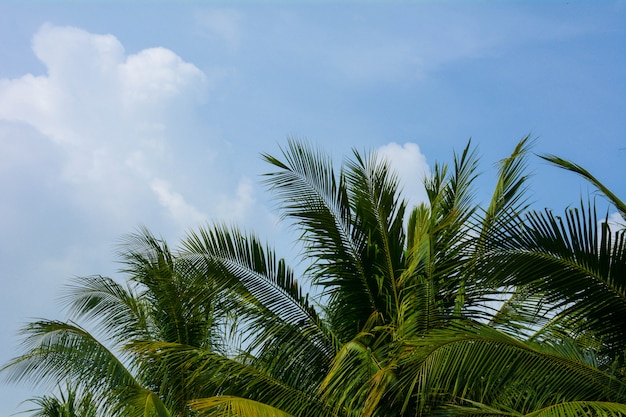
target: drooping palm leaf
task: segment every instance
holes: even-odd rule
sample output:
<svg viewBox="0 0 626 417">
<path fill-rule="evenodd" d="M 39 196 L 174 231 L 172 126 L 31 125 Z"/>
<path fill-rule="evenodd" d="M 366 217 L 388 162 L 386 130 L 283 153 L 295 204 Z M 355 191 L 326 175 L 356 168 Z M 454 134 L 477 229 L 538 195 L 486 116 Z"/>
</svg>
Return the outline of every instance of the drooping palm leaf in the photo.
<svg viewBox="0 0 626 417">
<path fill-rule="evenodd" d="M 571 324 L 578 323 L 571 331 L 580 332 L 592 329 L 603 342 L 606 349 L 616 354 L 622 354 L 626 348 L 626 332 L 622 321 L 626 314 L 626 230 L 611 231 L 606 221 L 600 222 L 591 204 L 581 205 L 581 209 L 569 209 L 563 219 L 550 211 L 529 213 L 526 225 L 522 228 L 505 229 L 503 234 L 493 236 L 497 241 L 495 248 L 489 255 L 487 264 L 492 272 L 490 276 L 505 285 L 531 285 L 538 291 L 545 294 L 547 302 L 551 303 L 555 312 L 572 317 Z"/>
<path fill-rule="evenodd" d="M 239 397 L 222 395 L 217 397 L 205 398 L 192 401 L 190 405 L 193 409 L 199 412 L 199 416 L 205 417 L 292 417 L 293 415 L 276 408 L 260 402 Z"/>
<path fill-rule="evenodd" d="M 420 338 L 406 342 L 407 346 L 398 363 L 402 374 L 399 385 L 404 388 L 398 392 L 397 401 L 402 401 L 404 411 L 415 410 L 425 412 L 449 405 L 462 405 L 463 401 L 472 401 L 496 407 L 502 411 L 524 414 L 566 401 L 599 401 L 626 402 L 626 383 L 601 371 L 585 362 L 575 350 L 565 350 L 547 345 L 540 346 L 526 343 L 478 323 L 460 322 L 451 324 L 449 328 L 432 331 Z"/>
<path fill-rule="evenodd" d="M 554 155 L 542 155 L 541 158 L 559 167 L 578 174 L 584 178 L 597 188 L 618 210 L 624 221 L 626 221 L 626 203 L 625 203 L 607 187 L 587 170 L 583 167 L 577 164 Z"/>
<path fill-rule="evenodd" d="M 154 325 L 151 321 L 148 302 L 137 295 L 137 290 L 129 286 L 124 287 L 111 278 L 100 276 L 76 277 L 70 284 L 65 287 L 61 301 L 68 306 L 68 314 L 78 320 L 83 319 L 96 322 L 96 326 L 103 336 L 117 343 L 122 343 L 131 338 L 146 338 L 151 332 Z"/>
<path fill-rule="evenodd" d="M 330 408 L 318 397 L 287 384 L 252 365 L 216 353 L 178 344 L 146 341 L 138 341 L 133 343 L 132 349 L 147 358 L 167 362 L 171 368 L 180 370 L 193 369 L 193 373 L 189 377 L 187 381 L 190 387 L 203 395 L 198 396 L 191 404 L 218 406 L 223 396 L 241 398 L 241 403 L 246 400 L 258 402 L 270 407 L 276 408 L 287 414 L 317 417 L 332 415 Z"/>
<path fill-rule="evenodd" d="M 337 348 L 335 337 L 326 327 L 302 290 L 291 269 L 269 249 L 264 247 L 254 235 L 245 236 L 235 229 L 229 230 L 223 226 L 210 229 L 200 229 L 198 233 L 192 233 L 184 243 L 183 257 L 194 260 L 196 267 L 213 280 L 218 287 L 231 292 L 229 307 L 232 314 L 238 314 L 248 328 L 246 332 L 248 336 L 246 349 L 260 354 L 258 366 L 274 368 L 274 376 L 281 376 L 297 385 L 301 383 L 310 386 L 325 372 Z"/>
<path fill-rule="evenodd" d="M 105 412 L 110 412 L 114 415 L 124 415 L 131 410 L 126 408 L 127 403 L 119 398 L 125 390 L 143 391 L 145 390 L 131 372 L 116 356 L 84 329 L 76 325 L 57 321 L 38 321 L 30 324 L 21 331 L 25 337 L 23 343 L 25 353 L 9 362 L 2 370 L 10 381 L 30 381 L 37 384 L 55 384 L 59 381 L 67 380 L 76 386 L 92 393 Z"/>
</svg>

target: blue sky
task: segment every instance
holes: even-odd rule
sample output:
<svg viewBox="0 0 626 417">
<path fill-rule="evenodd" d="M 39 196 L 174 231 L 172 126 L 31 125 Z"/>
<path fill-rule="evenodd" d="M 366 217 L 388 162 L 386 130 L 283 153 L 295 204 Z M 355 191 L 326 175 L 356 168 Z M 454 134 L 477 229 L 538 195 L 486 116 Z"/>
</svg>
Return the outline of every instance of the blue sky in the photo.
<svg viewBox="0 0 626 417">
<path fill-rule="evenodd" d="M 582 164 L 624 199 L 626 193 L 626 1 L 475 2 L 324 2 L 319 4 L 286 2 L 132 2 L 24 2 L 0 0 L 0 262 L 1 364 L 17 353 L 19 327 L 33 317 L 65 318 L 55 298 L 71 276 L 97 274 L 116 275 L 115 246 L 123 236 L 145 225 L 174 244 L 186 231 L 205 221 L 236 223 L 275 243 L 288 258 L 293 238 L 278 221 L 270 196 L 260 183 L 260 175 L 268 169 L 260 159 L 261 152 L 276 153 L 287 137 L 307 138 L 333 154 L 338 162 L 353 149 L 383 151 L 401 174 L 412 202 L 421 199 L 420 179 L 437 161 L 446 162 L 472 138 L 482 158 L 478 195 L 485 199 L 493 186 L 494 166 L 527 133 L 536 138 L 534 152 L 556 154 Z M 537 207 L 550 207 L 560 212 L 591 191 L 581 179 L 531 158 L 532 198 Z M 0 416 L 17 412 L 21 400 L 46 391 L 26 386 L 3 385 L 0 389 Z"/>
</svg>

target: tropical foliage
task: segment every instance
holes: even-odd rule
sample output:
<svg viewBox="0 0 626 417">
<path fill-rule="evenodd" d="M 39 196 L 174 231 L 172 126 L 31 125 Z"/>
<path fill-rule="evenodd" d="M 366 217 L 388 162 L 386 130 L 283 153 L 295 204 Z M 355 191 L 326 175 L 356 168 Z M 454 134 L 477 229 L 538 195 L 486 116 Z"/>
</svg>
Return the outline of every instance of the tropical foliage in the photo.
<svg viewBox="0 0 626 417">
<path fill-rule="evenodd" d="M 59 395 L 47 395 L 27 400 L 36 407 L 27 411 L 34 417 L 97 417 L 97 405 L 94 403 L 90 394 L 81 395 L 69 384 L 63 389 L 59 388 Z"/>
<path fill-rule="evenodd" d="M 496 187 L 487 206 L 477 205 L 474 193 L 478 157 L 470 144 L 447 165 L 438 164 L 425 182 L 428 200 L 410 210 L 400 195 L 398 179 L 388 164 L 374 153 L 355 153 L 338 168 L 327 154 L 305 142 L 290 140 L 279 157 L 263 155 L 272 168 L 264 180 L 280 204 L 281 214 L 299 233 L 304 271 L 299 275 L 255 235 L 224 225 L 205 226 L 188 235 L 175 252 L 145 229 L 130 237 L 120 254 L 128 280 L 124 285 L 100 275 L 78 279 L 66 289 L 65 300 L 72 322 L 37 321 L 24 328 L 24 352 L 2 368 L 8 380 L 53 383 L 68 380 L 80 391 L 90 393 L 102 415 L 127 416 L 434 416 L 438 415 L 525 416 L 626 416 L 626 331 L 619 321 L 626 316 L 626 230 L 598 218 L 593 201 L 558 216 L 549 211 L 533 212 L 526 205 L 528 138 L 524 138 L 500 165 Z M 556 157 L 545 159 L 586 177 L 624 215 L 625 205 L 586 170 Z"/>
</svg>

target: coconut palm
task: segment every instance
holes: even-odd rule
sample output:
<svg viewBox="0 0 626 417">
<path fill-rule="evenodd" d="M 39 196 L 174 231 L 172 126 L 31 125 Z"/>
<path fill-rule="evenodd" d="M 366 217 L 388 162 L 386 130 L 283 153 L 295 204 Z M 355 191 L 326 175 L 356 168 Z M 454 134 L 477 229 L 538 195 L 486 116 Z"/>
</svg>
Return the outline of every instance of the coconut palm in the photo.
<svg viewBox="0 0 626 417">
<path fill-rule="evenodd" d="M 507 263 L 497 250 L 506 250 L 515 227 L 526 230 L 525 161 L 530 141 L 526 137 L 500 165 L 498 180 L 490 203 L 483 209 L 475 202 L 473 186 L 478 159 L 470 144 L 447 166 L 438 164 L 425 184 L 428 200 L 406 215 L 407 205 L 400 196 L 398 182 L 387 161 L 357 151 L 336 170 L 331 157 L 303 141 L 290 140 L 280 156 L 263 155 L 273 169 L 266 177 L 267 184 L 280 203 L 282 214 L 298 230 L 306 269 L 298 282 L 295 272 L 257 237 L 233 227 L 207 225 L 188 235 L 175 255 L 145 232 L 139 239 L 148 251 L 130 251 L 126 258 L 132 286 L 123 290 L 104 279 L 112 289 L 91 293 L 88 280 L 81 282 L 68 299 L 74 317 L 94 320 L 124 356 L 93 356 L 57 337 L 54 329 L 27 328 L 31 349 L 6 367 L 15 379 L 71 377 L 78 382 L 96 386 L 101 399 L 111 399 L 120 415 L 141 410 L 140 402 L 153 404 L 151 411 L 161 415 L 313 416 L 454 415 L 619 415 L 626 412 L 626 383 L 622 375 L 606 371 L 601 351 L 574 334 L 555 330 L 565 328 L 566 320 L 552 317 L 554 299 L 546 288 L 512 280 L 498 269 Z M 591 331 L 588 338 L 603 347 L 604 333 Z M 98 363 L 96 370 L 83 375 L 87 363 Z M 299 282 L 311 287 L 312 295 L 307 294 Z M 550 333 L 537 328 L 546 323 Z M 541 270 L 532 273 L 539 280 Z"/>
<path fill-rule="evenodd" d="M 97 417 L 97 407 L 93 400 L 91 394 L 87 393 L 80 395 L 70 384 L 66 384 L 65 390 L 59 389 L 59 395 L 47 395 L 27 400 L 36 407 L 26 411 L 33 417 Z"/>
<path fill-rule="evenodd" d="M 473 201 L 472 186 L 477 159 L 470 146 L 455 157 L 452 168 L 438 165 L 426 185 L 429 201 L 411 211 L 406 229 L 403 224 L 405 205 L 398 195 L 397 180 L 384 161 L 357 153 L 336 174 L 331 159 L 306 143 L 290 141 L 281 158 L 264 156 L 276 168 L 266 179 L 282 205 L 283 213 L 300 231 L 304 260 L 310 265 L 304 275 L 314 287 L 321 288 L 321 296 L 312 304 L 303 296 L 290 271 L 254 240 L 224 229 L 202 229 L 185 240 L 182 256 L 193 261 L 212 280 L 244 286 L 238 293 L 248 309 L 239 308 L 241 321 L 248 323 L 246 355 L 238 358 L 225 358 L 210 352 L 159 343 L 144 343 L 136 347 L 154 359 L 159 355 L 172 366 L 194 366 L 201 369 L 188 384 L 201 384 L 209 397 L 193 401 L 192 406 L 202 414 L 263 415 L 433 415 L 440 413 L 495 415 L 618 415 L 626 411 L 624 380 L 604 371 L 595 356 L 566 334 L 558 334 L 558 339 L 535 341 L 536 325 L 549 320 L 549 309 L 532 305 L 544 296 L 517 284 L 499 310 L 488 314 L 490 303 L 502 300 L 502 291 L 508 288 L 483 262 L 497 252 L 492 235 L 511 224 L 523 224 L 525 182 L 524 159 L 529 144 L 526 138 L 502 164 L 495 192 L 489 206 L 482 211 Z"/>
<path fill-rule="evenodd" d="M 625 377 L 624 358 L 626 350 L 626 328 L 623 321 L 626 316 L 626 227 L 617 223 L 610 224 L 607 214 L 602 220 L 598 215 L 594 203 L 581 201 L 580 208 L 569 208 L 562 217 L 550 210 L 529 212 L 522 223 L 505 226 L 491 236 L 492 251 L 484 260 L 487 267 L 493 270 L 492 279 L 502 285 L 524 286 L 529 291 L 542 295 L 552 314 L 550 322 L 536 334 L 537 341 L 555 337 L 555 332 L 575 337 L 588 344 L 590 349 L 596 349 L 608 366 L 617 367 Z M 590 173 L 578 165 L 554 156 L 545 156 L 544 159 L 560 167 L 580 174 L 596 187 L 626 221 L 626 205 L 613 193 Z"/>
<path fill-rule="evenodd" d="M 186 403 L 197 395 L 194 391 L 182 387 L 186 372 L 170 372 L 159 364 L 145 361 L 126 348 L 131 341 L 140 339 L 164 341 L 220 351 L 218 314 L 214 314 L 220 299 L 212 294 L 214 290 L 204 278 L 199 276 L 184 261 L 175 261 L 166 244 L 143 229 L 140 233 L 130 236 L 120 253 L 124 267 L 123 271 L 129 278 L 125 287 L 109 277 L 96 276 L 77 278 L 66 290 L 63 300 L 68 307 L 72 322 L 42 320 L 31 323 L 23 329 L 25 352 L 6 365 L 3 369 L 8 379 L 16 381 L 28 380 L 38 383 L 54 384 L 66 379 L 80 389 L 90 391 L 105 415 L 186 415 L 189 411 Z M 77 324 L 76 319 L 88 323 L 93 331 Z"/>
</svg>

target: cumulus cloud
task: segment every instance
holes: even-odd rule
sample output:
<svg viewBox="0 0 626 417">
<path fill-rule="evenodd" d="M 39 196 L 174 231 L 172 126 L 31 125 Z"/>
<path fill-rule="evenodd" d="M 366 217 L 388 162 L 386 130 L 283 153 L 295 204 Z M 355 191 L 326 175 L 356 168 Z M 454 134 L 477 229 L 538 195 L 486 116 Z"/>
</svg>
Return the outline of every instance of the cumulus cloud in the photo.
<svg viewBox="0 0 626 417">
<path fill-rule="evenodd" d="M 423 185 L 423 181 L 430 171 L 426 158 L 422 153 L 418 145 L 414 143 L 406 143 L 402 145 L 392 142 L 377 149 L 378 154 L 389 161 L 393 170 L 398 174 L 399 180 L 403 191 L 402 195 L 407 199 L 409 208 L 413 207 L 426 200 L 427 196 Z"/>
<path fill-rule="evenodd" d="M 55 147 L 59 159 L 58 178 L 75 192 L 68 192 L 72 205 L 118 219 L 126 217 L 136 221 L 137 215 L 129 215 L 147 204 L 146 199 L 157 201 L 176 223 L 187 217 L 191 223 L 203 217 L 176 189 L 177 184 L 170 178 L 176 174 L 176 148 L 185 139 L 172 136 L 177 129 L 188 122 L 186 114 L 204 98 L 211 85 L 211 79 L 193 64 L 186 62 L 170 50 L 160 47 L 145 49 L 135 54 L 127 54 L 116 36 L 92 34 L 78 28 L 53 26 L 46 23 L 33 37 L 32 50 L 45 66 L 46 72 L 42 75 L 27 74 L 15 79 L 0 79 L 0 122 L 5 126 L 22 124 L 34 128 Z M 2 138 L 14 149 L 21 149 L 21 137 Z M 8 164 L 10 155 L 0 156 L 3 165 Z"/>
</svg>

